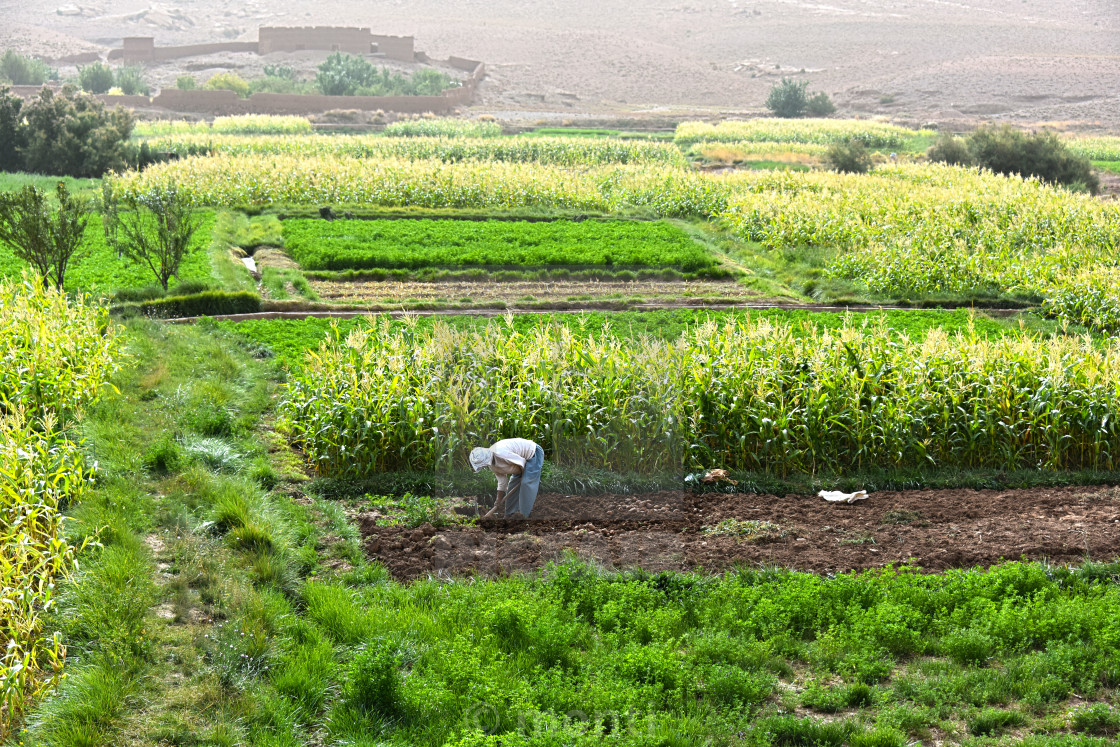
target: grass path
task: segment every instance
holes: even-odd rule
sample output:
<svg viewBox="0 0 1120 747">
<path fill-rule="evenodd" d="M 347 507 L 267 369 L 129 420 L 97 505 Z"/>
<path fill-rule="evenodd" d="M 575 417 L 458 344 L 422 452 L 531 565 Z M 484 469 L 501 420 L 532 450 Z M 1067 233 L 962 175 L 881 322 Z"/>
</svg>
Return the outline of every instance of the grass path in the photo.
<svg viewBox="0 0 1120 747">
<path fill-rule="evenodd" d="M 321 550 L 326 561 L 333 551 L 319 546 L 314 506 L 300 506 L 265 490 L 277 483 L 285 452 L 268 453 L 277 440 L 270 437 L 266 419 L 277 382 L 276 368 L 253 357 L 231 337 L 212 329 L 133 323 L 125 330 L 127 361 L 115 384 L 120 393 L 107 395 L 91 410 L 83 426 L 89 452 L 101 467 L 100 480 L 85 502 L 71 509 L 70 532 L 77 538 L 99 532 L 101 547 L 85 554 L 78 573 L 65 587 L 49 624 L 63 632 L 69 646 L 68 676 L 63 686 L 34 713 L 16 742 L 27 745 L 237 744 L 238 699 L 215 665 L 215 632 L 244 624 L 243 617 L 267 606 L 272 595 L 291 595 L 298 580 L 317 571 Z M 334 555 L 353 556 L 359 548 L 344 540 Z M 306 549 L 298 572 L 293 559 L 302 541 Z M 335 536 L 347 535 L 345 526 L 337 526 Z"/>
</svg>

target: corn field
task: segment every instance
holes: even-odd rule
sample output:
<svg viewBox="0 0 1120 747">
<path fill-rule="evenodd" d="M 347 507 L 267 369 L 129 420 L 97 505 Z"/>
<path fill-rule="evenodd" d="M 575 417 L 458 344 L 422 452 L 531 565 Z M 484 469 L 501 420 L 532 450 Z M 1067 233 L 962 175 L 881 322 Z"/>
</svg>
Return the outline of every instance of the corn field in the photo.
<svg viewBox="0 0 1120 747">
<path fill-rule="evenodd" d="M 1069 136 L 1063 140 L 1070 151 L 1088 158 L 1093 161 L 1120 161 L 1120 137 L 1114 137 L 1100 136 L 1096 137 L 1076 136 Z"/>
<path fill-rule="evenodd" d="M 531 162 L 571 167 L 619 164 L 655 164 L 683 167 L 686 161 L 679 148 L 669 143 L 601 138 L 544 137 L 536 138 L 466 138 L 430 137 L 390 138 L 374 135 L 245 136 L 241 135 L 216 136 L 205 132 L 151 138 L 147 142 L 155 152 L 176 154 L 182 157 L 197 155 L 289 155 L 310 158 L 333 156 L 368 159 L 432 160 L 446 162 L 477 161 L 512 162 Z"/>
<path fill-rule="evenodd" d="M 494 138 L 502 136 L 502 127 L 496 122 L 490 121 L 466 120 L 454 118 L 421 118 L 419 119 L 403 120 L 389 124 L 383 129 L 383 134 L 388 137 L 457 137 L 480 138 Z"/>
<path fill-rule="evenodd" d="M 674 342 L 576 336 L 562 324 L 521 333 L 498 321 L 479 331 L 461 331 L 437 324 L 428 331 L 393 330 L 386 324 L 331 337 L 291 377 L 280 410 L 293 440 L 320 475 L 359 477 L 381 471 L 463 468 L 470 447 L 521 435 L 539 442 L 554 463 L 628 471 L 667 471 L 711 467 L 782 473 L 827 471 L 847 473 L 864 468 L 954 465 L 969 468 L 1115 469 L 1120 463 L 1120 345 L 1098 347 L 1086 339 L 1011 336 L 995 341 L 934 331 L 918 342 L 875 324 L 833 331 L 749 321 L 699 324 Z"/>
<path fill-rule="evenodd" d="M 65 658 L 65 646 L 57 635 L 46 636 L 41 615 L 52 606 L 55 582 L 74 566 L 74 549 L 66 543 L 60 506 L 79 500 L 92 479 L 92 469 L 86 465 L 78 447 L 66 434 L 71 423 L 113 372 L 116 341 L 108 325 L 108 312 L 80 298 L 72 300 L 25 277 L 22 281 L 0 281 L 0 475 L 0 646 L 0 737 L 7 736 L 26 705 L 58 681 Z"/>
<path fill-rule="evenodd" d="M 683 147 L 702 142 L 760 142 L 816 144 L 824 145 L 856 139 L 871 148 L 902 148 L 916 138 L 936 134 L 926 130 L 912 130 L 882 122 L 866 120 L 806 119 L 793 120 L 765 118 L 761 119 L 722 121 L 715 125 L 703 122 L 691 121 L 680 123 L 676 129 L 675 142 Z"/>
<path fill-rule="evenodd" d="M 219 157 L 197 157 L 151 166 L 142 173 L 132 172 L 110 178 L 120 194 L 139 195 L 176 185 L 192 194 L 202 205 L 223 206 L 283 204 L 347 204 L 473 208 L 545 207 L 607 212 L 634 206 L 647 206 L 664 217 L 709 216 L 725 209 L 730 192 L 727 180 L 667 166 L 564 167 L 531 163 L 446 163 L 428 160 L 374 160 L 326 156 L 321 157 L 232 155 Z"/>
<path fill-rule="evenodd" d="M 554 163 L 452 162 L 423 159 L 247 154 L 188 158 L 112 178 L 123 194 L 141 194 L 179 184 L 202 203 L 217 206 L 288 204 L 350 204 L 480 209 L 555 208 L 609 213 L 643 208 L 659 217 L 712 219 L 747 242 L 755 242 L 777 253 L 818 246 L 835 253 L 827 272 L 833 276 L 858 280 L 874 292 L 901 298 L 933 293 L 1003 293 L 1048 298 L 1084 269 L 1117 267 L 1120 254 L 1120 205 L 1023 179 L 937 164 L 884 164 L 868 176 L 822 172 L 767 171 L 709 175 L 671 164 L 562 166 Z M 1114 305 L 1120 305 L 1120 291 L 1102 290 Z"/>
<path fill-rule="evenodd" d="M 749 184 L 740 183 L 722 219 L 744 240 L 758 242 L 775 251 L 804 246 L 834 247 L 840 253 L 832 273 L 862 280 L 875 291 L 902 296 L 931 291 L 956 292 L 984 289 L 1041 293 L 1082 267 L 1115 263 L 1120 245 L 1120 206 L 1045 186 L 1036 180 L 997 176 L 974 170 L 932 165 L 883 166 L 867 177 L 817 172 L 805 174 L 777 172 L 755 176 Z"/>
<path fill-rule="evenodd" d="M 212 134 L 227 135 L 237 134 L 246 135 L 294 135 L 310 133 L 313 129 L 310 121 L 306 117 L 270 115 L 238 115 L 232 116 L 216 117 L 212 124 L 203 121 L 195 122 L 179 120 L 138 121 L 133 130 L 133 136 L 143 138 L 193 134 L 202 135 Z"/>
</svg>

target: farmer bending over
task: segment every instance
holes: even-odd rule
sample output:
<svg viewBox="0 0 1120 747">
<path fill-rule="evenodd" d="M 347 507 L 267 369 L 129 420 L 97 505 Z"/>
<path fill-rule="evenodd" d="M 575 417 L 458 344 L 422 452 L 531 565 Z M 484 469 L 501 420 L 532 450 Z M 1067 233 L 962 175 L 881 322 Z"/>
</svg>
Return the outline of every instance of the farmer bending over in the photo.
<svg viewBox="0 0 1120 747">
<path fill-rule="evenodd" d="M 487 467 L 497 476 L 497 497 L 494 507 L 481 518 L 487 519 L 500 518 L 527 518 L 532 509 L 537 495 L 544 458 L 543 449 L 532 441 L 520 438 L 499 440 L 489 448 L 479 447 L 472 449 L 469 457 L 470 463 L 476 473 Z"/>
</svg>

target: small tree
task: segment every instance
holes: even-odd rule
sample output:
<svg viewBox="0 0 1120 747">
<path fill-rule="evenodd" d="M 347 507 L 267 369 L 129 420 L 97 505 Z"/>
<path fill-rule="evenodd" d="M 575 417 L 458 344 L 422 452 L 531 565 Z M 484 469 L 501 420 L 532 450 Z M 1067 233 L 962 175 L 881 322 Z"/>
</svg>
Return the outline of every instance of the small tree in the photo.
<svg viewBox="0 0 1120 747">
<path fill-rule="evenodd" d="M 199 87 L 197 81 L 193 76 L 188 74 L 189 75 L 182 75 L 177 77 L 176 82 L 176 89 L 186 91 L 195 90 Z"/>
<path fill-rule="evenodd" d="M 60 182 L 56 187 L 57 209 L 52 210 L 47 193 L 31 186 L 25 187 L 19 191 L 0 194 L 0 241 L 10 246 L 15 255 L 32 266 L 41 275 L 45 287 L 52 283 L 60 290 L 63 286 L 67 270 L 72 262 L 80 258 L 84 235 L 90 212 L 89 202 L 71 194 L 64 183 Z"/>
<path fill-rule="evenodd" d="M 839 172 L 861 174 L 867 173 L 871 169 L 872 163 L 871 157 L 864 143 L 857 139 L 852 139 L 846 142 L 837 142 L 832 144 L 826 152 L 825 159 L 833 169 Z"/>
<path fill-rule="evenodd" d="M 819 92 L 809 97 L 806 102 L 805 110 L 808 115 L 812 117 L 826 117 L 831 115 L 836 112 L 836 108 L 827 93 L 823 92 Z"/>
<path fill-rule="evenodd" d="M 41 85 L 56 75 L 43 61 L 25 56 L 9 48 L 0 59 L 0 79 L 4 79 L 14 85 Z"/>
<path fill-rule="evenodd" d="M 316 82 L 321 93 L 325 95 L 354 95 L 359 89 L 374 85 L 377 74 L 376 68 L 361 57 L 338 52 L 333 54 L 319 66 Z"/>
<path fill-rule="evenodd" d="M 966 166 L 971 165 L 972 161 L 967 144 L 962 139 L 955 137 L 948 133 L 942 133 L 931 147 L 926 151 L 930 162 L 943 163 L 951 165 Z"/>
<path fill-rule="evenodd" d="M 149 88 L 143 78 L 143 70 L 135 66 L 120 67 L 116 72 L 115 77 L 116 86 L 121 89 L 122 94 L 127 95 L 147 95 L 149 92 Z"/>
<path fill-rule="evenodd" d="M 790 78 L 783 77 L 780 83 L 776 84 L 771 88 L 766 105 L 775 116 L 786 118 L 794 118 L 802 116 L 806 106 L 807 100 L 806 89 L 808 84 L 804 81 L 796 81 Z"/>
<path fill-rule="evenodd" d="M 1100 189 L 1099 179 L 1094 173 L 1089 159 L 1070 152 L 1065 144 L 1053 132 L 1025 133 L 1006 124 L 999 127 L 981 127 L 968 135 L 967 144 L 972 164 L 986 168 L 998 174 L 1017 174 L 1028 177 L 1037 177 L 1046 182 L 1083 190 L 1096 194 Z"/>
<path fill-rule="evenodd" d="M 191 240 L 201 221 L 195 210 L 192 198 L 175 187 L 159 190 L 144 196 L 119 198 L 113 193 L 110 186 L 106 185 L 108 191 L 103 191 L 102 205 L 106 212 L 104 224 L 107 242 L 118 251 L 118 255 L 149 268 L 166 292 L 171 277 L 177 278 L 181 263 L 188 254 Z"/>
<path fill-rule="evenodd" d="M 132 113 L 118 107 L 110 111 L 98 100 L 78 92 L 71 86 L 65 86 L 59 95 L 47 88 L 24 105 L 20 114 L 23 143 L 19 151 L 24 169 L 33 173 L 71 176 L 81 178 L 97 178 L 111 170 L 123 169 L 127 164 L 127 145 L 133 126 Z"/>
<path fill-rule="evenodd" d="M 19 150 L 25 141 L 25 133 L 22 124 L 21 111 L 23 107 L 23 101 L 20 97 L 10 94 L 8 88 L 0 88 L 0 171 L 22 171 L 23 160 Z"/>
<path fill-rule="evenodd" d="M 110 90 L 114 84 L 114 73 L 110 67 L 99 61 L 79 68 L 79 84 L 84 91 L 94 94 L 103 94 Z"/>
</svg>

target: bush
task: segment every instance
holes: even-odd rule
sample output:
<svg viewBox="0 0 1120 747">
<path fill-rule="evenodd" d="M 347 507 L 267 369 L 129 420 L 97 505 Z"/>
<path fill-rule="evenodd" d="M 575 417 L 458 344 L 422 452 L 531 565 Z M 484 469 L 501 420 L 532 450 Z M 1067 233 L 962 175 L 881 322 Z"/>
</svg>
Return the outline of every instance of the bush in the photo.
<svg viewBox="0 0 1120 747">
<path fill-rule="evenodd" d="M 0 78 L 14 85 L 41 85 L 56 76 L 43 61 L 25 56 L 9 49 L 0 58 Z"/>
<path fill-rule="evenodd" d="M 856 139 L 852 139 L 845 143 L 838 142 L 831 145 L 826 152 L 825 161 L 835 170 L 842 173 L 864 174 L 871 170 L 872 163 L 870 154 L 862 142 Z"/>
<path fill-rule="evenodd" d="M 805 112 L 812 117 L 826 117 L 831 115 L 836 112 L 836 108 L 828 95 L 823 92 L 818 92 L 807 99 L 805 106 Z"/>
<path fill-rule="evenodd" d="M 177 77 L 176 82 L 176 89 L 186 91 L 196 90 L 198 86 L 197 80 L 191 75 L 182 75 Z"/>
<path fill-rule="evenodd" d="M 794 118 L 802 116 L 807 104 L 807 96 L 806 92 L 807 82 L 803 81 L 795 81 L 789 78 L 782 78 L 781 82 L 771 88 L 766 103 L 767 108 L 776 116 L 784 118 Z"/>
<path fill-rule="evenodd" d="M 376 74 L 375 68 L 362 57 L 336 52 L 319 66 L 316 82 L 321 93 L 325 95 L 355 95 L 358 89 L 369 85 Z"/>
<path fill-rule="evenodd" d="M 109 91 L 114 85 L 114 73 L 110 67 L 100 62 L 96 62 L 79 68 L 79 84 L 82 90 L 94 94 L 103 94 Z"/>
<path fill-rule="evenodd" d="M 26 133 L 21 121 L 21 112 L 23 108 L 23 100 L 19 97 L 10 94 L 9 89 L 3 87 L 0 91 L 0 171 L 17 171 L 22 170 L 22 158 L 20 151 L 25 142 Z"/>
<path fill-rule="evenodd" d="M 1099 180 L 1093 172 L 1090 159 L 1070 153 L 1065 144 L 1053 132 L 1028 134 L 1013 128 L 1009 125 L 998 127 L 982 127 L 968 136 L 968 149 L 972 164 L 1000 174 L 1014 174 L 1037 177 L 1051 184 L 1057 184 L 1097 194 L 1100 187 Z"/>
<path fill-rule="evenodd" d="M 116 71 L 115 78 L 116 85 L 121 91 L 122 95 L 148 95 L 149 89 L 143 78 L 143 72 L 141 68 L 135 66 L 121 67 Z"/>
<path fill-rule="evenodd" d="M 403 96 L 420 95 L 439 95 L 444 89 L 454 86 L 455 82 L 446 74 L 430 68 L 421 69 L 409 78 L 398 72 L 383 68 L 377 68 L 361 57 L 335 52 L 319 68 L 316 80 L 317 89 L 325 95 Z"/>
<path fill-rule="evenodd" d="M 238 75 L 236 73 L 228 72 L 214 75 L 205 83 L 205 88 L 209 90 L 227 90 L 234 91 L 238 96 L 243 98 L 248 96 L 250 92 L 250 85 Z"/>
<path fill-rule="evenodd" d="M 65 86 L 59 94 L 47 88 L 23 106 L 17 127 L 23 131 L 16 134 L 22 143 L 18 151 L 21 170 L 40 174 L 86 178 L 99 178 L 109 171 L 124 169 L 128 163 L 126 146 L 132 132 L 133 122 L 131 113 L 118 107 L 109 111 L 100 101 L 79 92 L 71 86 Z"/>
<path fill-rule="evenodd" d="M 971 165 L 971 158 L 966 142 L 960 138 L 955 137 L 948 133 L 942 133 L 934 144 L 928 149 L 927 154 L 930 161 L 952 165 L 964 166 Z"/>
<path fill-rule="evenodd" d="M 214 291 L 208 291 L 191 295 L 171 296 L 166 298 L 141 302 L 134 307 L 145 316 L 160 318 L 174 318 L 242 314 L 259 312 L 261 308 L 261 300 L 259 296 L 247 291 L 236 292 Z M 128 304 L 121 308 L 128 308 Z"/>
</svg>

